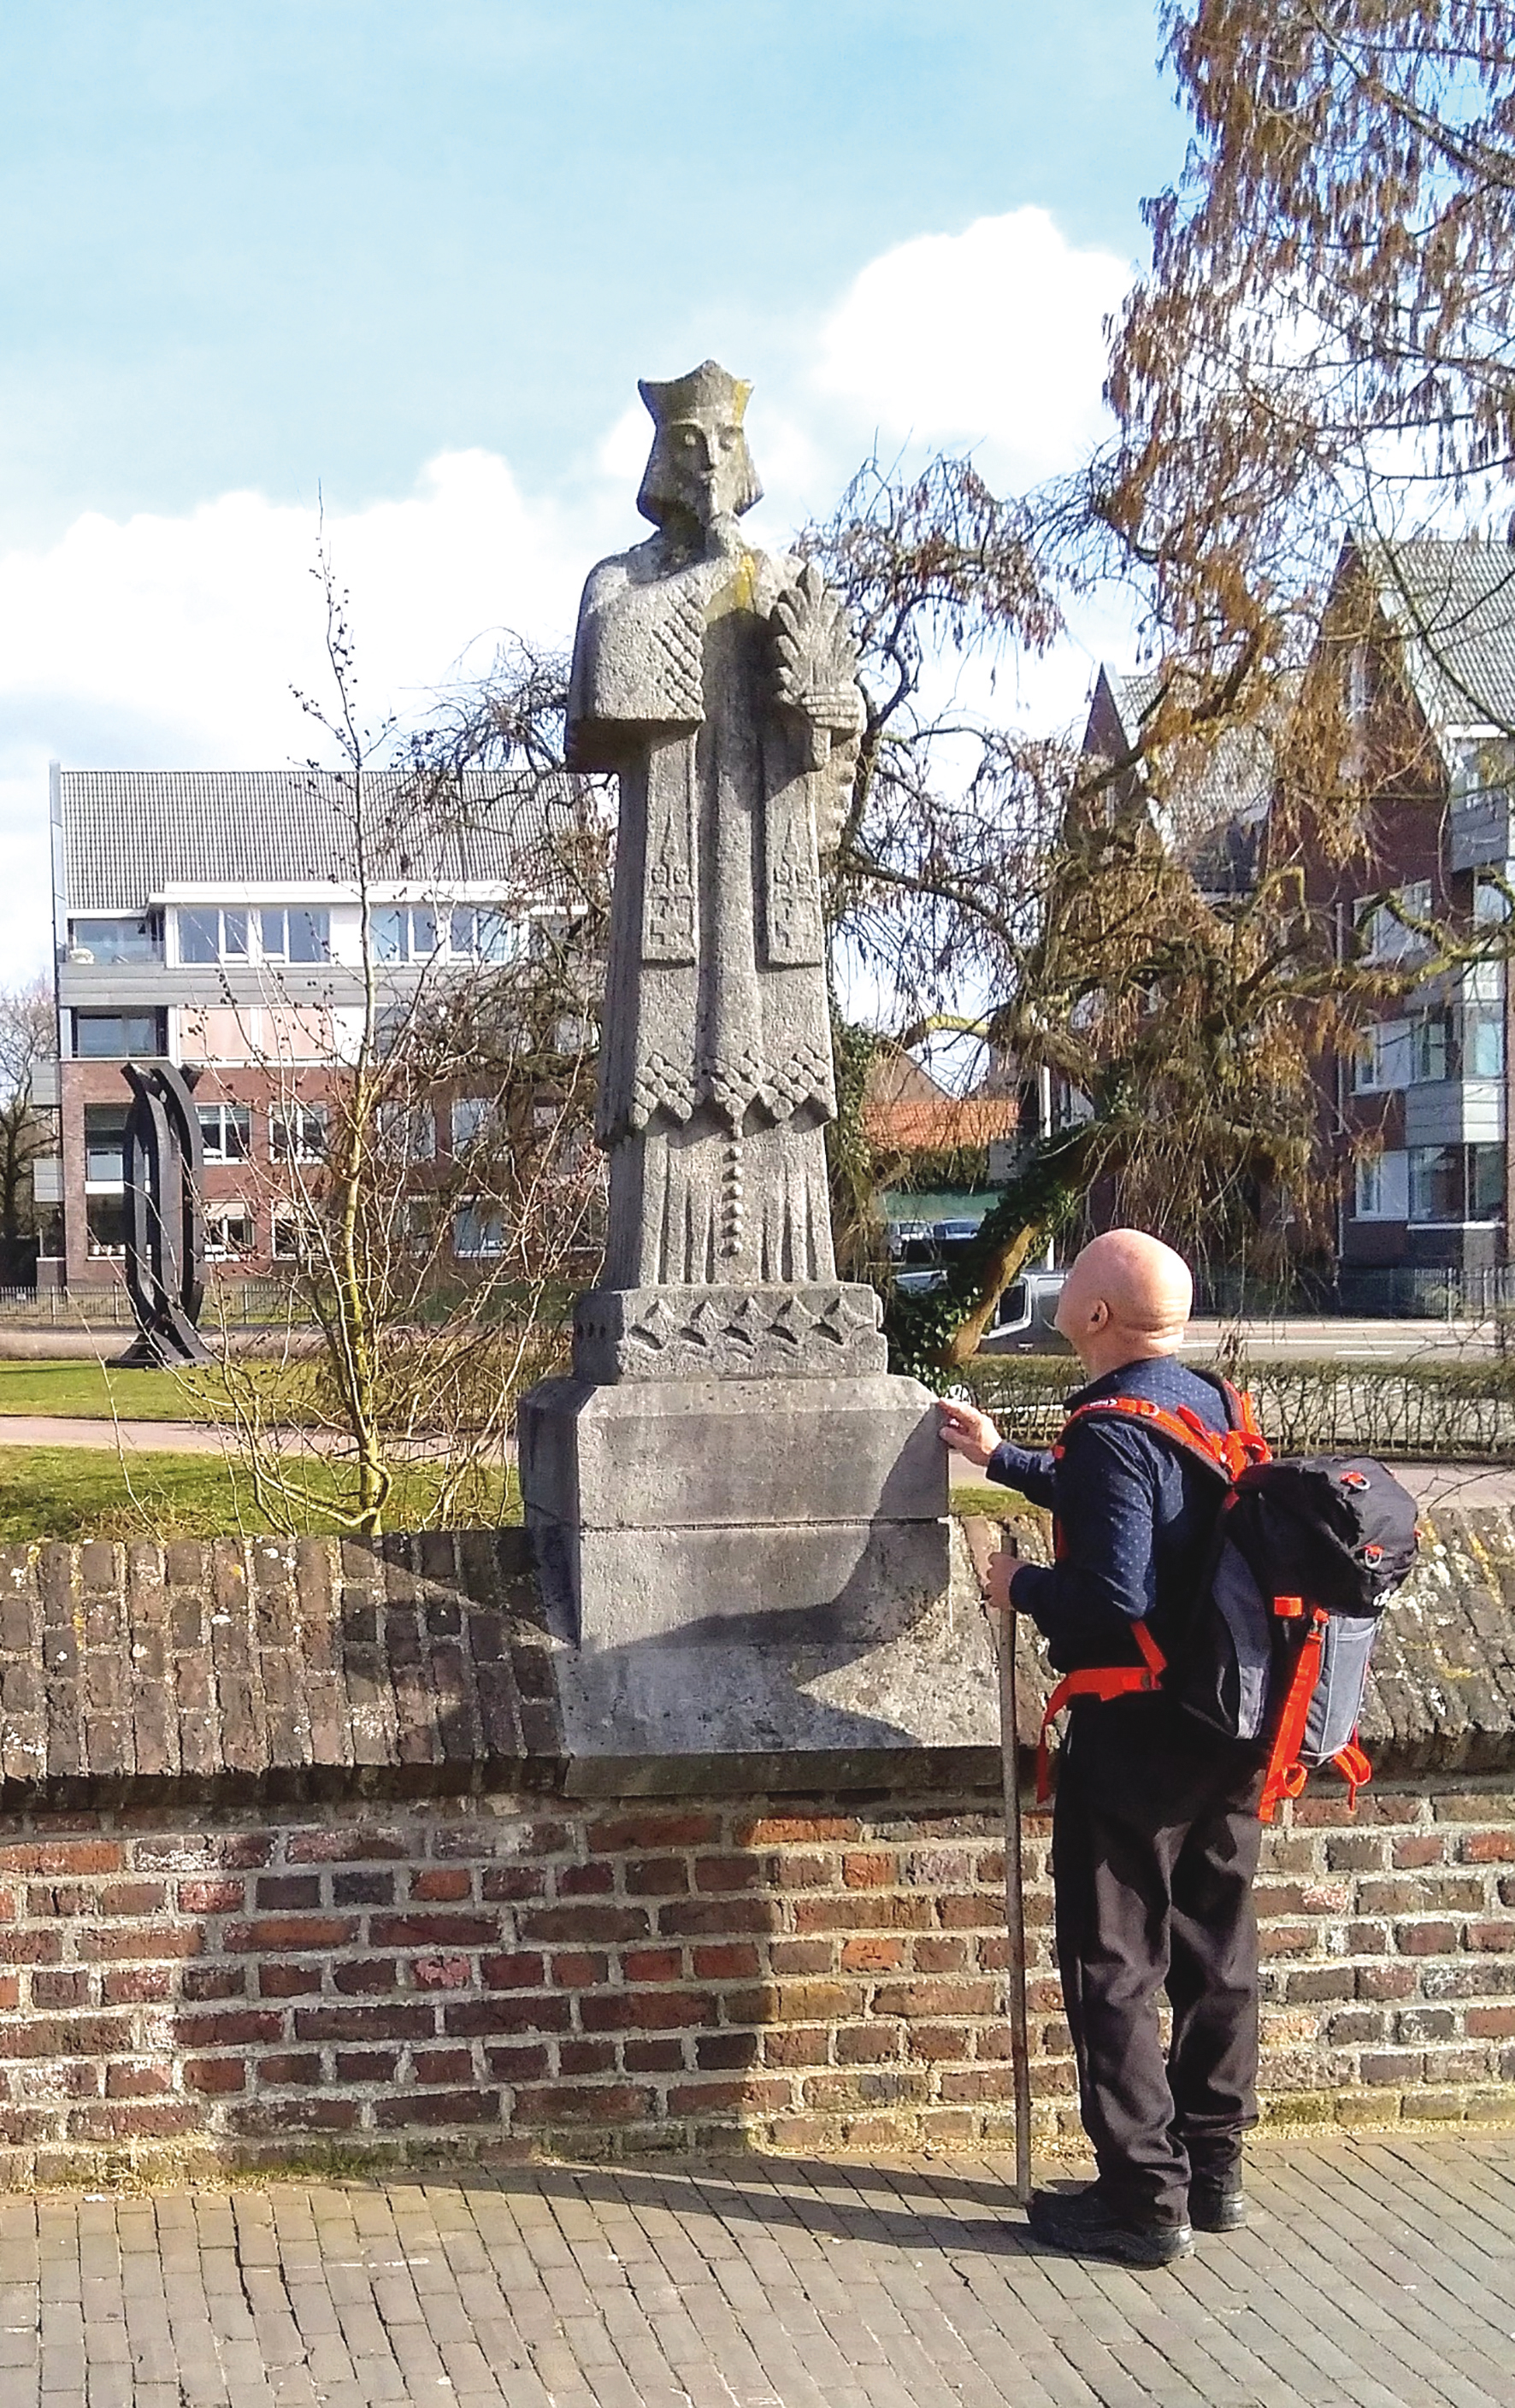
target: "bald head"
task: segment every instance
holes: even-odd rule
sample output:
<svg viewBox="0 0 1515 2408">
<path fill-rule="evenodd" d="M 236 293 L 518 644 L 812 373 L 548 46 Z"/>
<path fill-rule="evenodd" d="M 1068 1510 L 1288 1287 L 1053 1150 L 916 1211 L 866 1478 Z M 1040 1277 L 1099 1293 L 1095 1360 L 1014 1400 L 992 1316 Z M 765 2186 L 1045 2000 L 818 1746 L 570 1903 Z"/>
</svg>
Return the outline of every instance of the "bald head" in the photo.
<svg viewBox="0 0 1515 2408">
<path fill-rule="evenodd" d="M 1130 1362 L 1172 1354 L 1181 1345 L 1192 1301 L 1192 1280 L 1186 1263 L 1173 1249 L 1145 1232 L 1118 1228 L 1096 1237 L 1079 1254 L 1067 1275 L 1056 1316 L 1056 1326 L 1074 1347 L 1087 1371 L 1096 1379 Z"/>
</svg>

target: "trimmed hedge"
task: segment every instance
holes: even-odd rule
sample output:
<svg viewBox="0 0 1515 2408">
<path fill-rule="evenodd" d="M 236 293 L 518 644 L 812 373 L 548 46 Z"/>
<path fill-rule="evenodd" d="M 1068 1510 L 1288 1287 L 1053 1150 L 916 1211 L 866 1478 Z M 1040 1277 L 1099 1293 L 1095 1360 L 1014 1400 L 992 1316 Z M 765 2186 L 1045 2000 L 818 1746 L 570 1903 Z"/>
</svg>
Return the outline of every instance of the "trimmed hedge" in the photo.
<svg viewBox="0 0 1515 2408">
<path fill-rule="evenodd" d="M 1501 1359 L 1479 1362 L 1366 1363 L 1326 1361 L 1265 1362 L 1250 1368 L 1244 1376 L 1269 1440 L 1278 1454 L 1362 1453 L 1390 1458 L 1515 1461 L 1515 1365 Z M 1078 1383 L 1078 1367 L 1064 1356 L 983 1356 L 965 1365 L 960 1377 L 980 1404 L 1025 1442 L 1050 1442 L 1060 1424 L 1067 1398 Z"/>
</svg>

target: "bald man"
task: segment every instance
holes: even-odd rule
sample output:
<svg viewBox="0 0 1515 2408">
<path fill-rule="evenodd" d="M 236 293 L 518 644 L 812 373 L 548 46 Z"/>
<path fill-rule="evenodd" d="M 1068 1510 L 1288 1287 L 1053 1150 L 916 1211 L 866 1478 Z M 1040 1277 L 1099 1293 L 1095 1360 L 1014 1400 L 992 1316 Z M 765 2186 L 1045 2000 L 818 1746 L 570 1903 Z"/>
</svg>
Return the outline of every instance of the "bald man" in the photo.
<svg viewBox="0 0 1515 2408">
<path fill-rule="evenodd" d="M 1060 1756 L 1052 1850 L 1058 1958 L 1078 2073 L 1081 2115 L 1098 2163 L 1098 2181 L 1080 2194 L 1036 2193 L 1029 2218 L 1035 2237 L 1060 2249 L 1156 2267 L 1192 2252 L 1192 2229 L 1227 2230 L 1242 2223 L 1241 2136 L 1256 2121 L 1257 1955 L 1251 1885 L 1259 1854 L 1261 1770 L 1254 1753 L 1212 1734 L 1160 1693 L 1074 1702 Z M 999 1556 L 989 1582 L 989 1604 L 1035 1619 L 1058 1670 L 1142 1662 L 1132 1626 L 1145 1623 L 1167 1659 L 1179 1644 L 1217 1525 L 1220 1485 L 1204 1465 L 1134 1418 L 1110 1413 L 1076 1423 L 1058 1456 L 1005 1443 L 987 1413 L 944 1402 L 941 1433 L 946 1444 L 1056 1516 L 1059 1559 L 1046 1569 Z M 1228 1426 L 1223 1389 L 1176 1360 L 1191 1305 L 1191 1277 L 1180 1256 L 1148 1234 L 1119 1228 L 1094 1239 L 1072 1265 L 1055 1319 L 1089 1377 L 1070 1407 L 1118 1395 L 1190 1410 L 1215 1429 Z M 1157 2016 L 1164 1989 L 1172 2009 L 1172 2042 L 1164 2053 Z"/>
</svg>

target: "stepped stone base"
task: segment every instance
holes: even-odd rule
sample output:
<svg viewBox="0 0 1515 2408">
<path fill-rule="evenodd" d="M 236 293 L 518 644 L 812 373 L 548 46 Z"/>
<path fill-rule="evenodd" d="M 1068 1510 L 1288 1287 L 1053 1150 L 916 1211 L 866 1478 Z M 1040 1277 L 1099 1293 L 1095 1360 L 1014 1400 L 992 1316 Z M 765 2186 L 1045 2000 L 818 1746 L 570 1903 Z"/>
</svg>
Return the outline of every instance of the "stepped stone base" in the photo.
<svg viewBox="0 0 1515 2408">
<path fill-rule="evenodd" d="M 915 1382 L 881 1373 L 847 1378 L 659 1380 L 603 1385 L 574 1378 L 543 1383 L 522 1401 L 519 1423 L 521 1482 L 545 1604 L 587 1651 L 679 1633 L 732 1639 L 736 1623 L 756 1618 L 774 1633 L 861 1636 L 886 1619 L 942 1598 L 948 1584 L 947 1468 L 929 1392 Z"/>
</svg>

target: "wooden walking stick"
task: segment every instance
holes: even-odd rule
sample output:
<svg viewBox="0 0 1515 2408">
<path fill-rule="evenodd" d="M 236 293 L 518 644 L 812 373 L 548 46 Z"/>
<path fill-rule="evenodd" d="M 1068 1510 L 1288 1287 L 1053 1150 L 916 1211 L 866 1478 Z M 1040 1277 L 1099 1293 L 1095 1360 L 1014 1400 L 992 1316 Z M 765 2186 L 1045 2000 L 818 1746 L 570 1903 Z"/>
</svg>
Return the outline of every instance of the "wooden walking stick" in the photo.
<svg viewBox="0 0 1515 2408">
<path fill-rule="evenodd" d="M 1004 1827 L 1004 1878 L 1008 1947 L 1007 1985 L 1015 2108 L 1015 2195 L 1018 2204 L 1029 2205 L 1031 2198 L 1031 2114 L 1024 1891 L 1020 1797 L 1016 1616 L 987 1608 L 998 1657 Z M 966 1517 L 963 1526 L 981 1589 L 987 1591 L 989 1564 L 1008 1541 L 1002 1526 L 984 1517 Z"/>
</svg>

